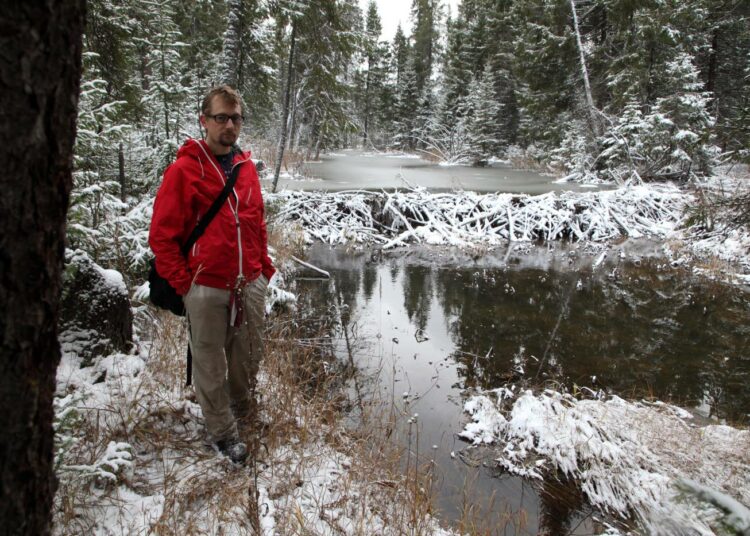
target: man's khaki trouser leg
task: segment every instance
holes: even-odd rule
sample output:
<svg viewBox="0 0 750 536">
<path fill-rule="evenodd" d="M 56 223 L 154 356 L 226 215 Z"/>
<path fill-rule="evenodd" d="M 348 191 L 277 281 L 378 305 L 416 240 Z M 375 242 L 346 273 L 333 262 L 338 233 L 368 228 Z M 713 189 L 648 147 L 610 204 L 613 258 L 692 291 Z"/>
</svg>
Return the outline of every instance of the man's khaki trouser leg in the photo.
<svg viewBox="0 0 750 536">
<path fill-rule="evenodd" d="M 184 299 L 188 319 L 190 326 L 190 341 L 193 358 L 193 383 L 197 398 L 203 413 L 207 430 L 213 442 L 235 436 L 237 432 L 234 418 L 230 410 L 227 382 L 227 366 L 225 351 L 228 333 L 228 307 L 230 295 L 229 291 L 194 284 Z"/>
<path fill-rule="evenodd" d="M 265 295 L 268 283 L 262 275 L 246 285 L 243 291 L 243 300 L 244 312 L 243 325 L 239 328 L 230 328 L 230 334 L 231 338 L 227 346 L 227 359 L 229 370 L 228 380 L 231 403 L 237 418 L 246 417 L 248 411 L 253 409 L 257 374 L 263 355 L 263 342 Z"/>
<path fill-rule="evenodd" d="M 251 406 L 251 398 L 255 385 L 255 379 L 263 353 L 262 339 L 264 318 L 264 298 L 268 281 L 262 276 L 245 286 L 244 292 L 244 321 L 240 328 L 229 327 L 229 309 L 230 291 L 195 284 L 184 299 L 190 327 L 190 335 L 193 358 L 193 382 L 197 398 L 203 412 L 207 431 L 214 441 L 237 435 L 237 429 L 231 408 L 235 408 L 239 416 L 243 416 Z"/>
</svg>

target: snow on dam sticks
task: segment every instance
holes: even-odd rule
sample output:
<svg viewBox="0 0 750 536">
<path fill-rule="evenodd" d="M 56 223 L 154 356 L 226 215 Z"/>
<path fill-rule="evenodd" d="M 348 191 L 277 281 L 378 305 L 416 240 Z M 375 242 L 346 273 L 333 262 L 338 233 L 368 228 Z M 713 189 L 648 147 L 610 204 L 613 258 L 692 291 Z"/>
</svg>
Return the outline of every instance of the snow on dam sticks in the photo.
<svg viewBox="0 0 750 536">
<path fill-rule="evenodd" d="M 750 431 L 717 424 L 703 426 L 691 423 L 692 415 L 683 409 L 660 402 L 630 402 L 615 396 L 598 395 L 596 399 L 578 399 L 569 394 L 548 390 L 538 394 L 512 386 L 485 392 L 470 398 L 463 408 L 472 418 L 459 436 L 475 445 L 494 445 L 495 464 L 514 474 L 539 479 L 562 473 L 576 482 L 591 504 L 624 520 L 634 518 L 647 534 L 662 535 L 689 534 L 715 534 L 716 527 L 733 528 L 728 533 L 747 534 L 750 529 L 750 511 L 744 506 L 750 499 Z"/>
<path fill-rule="evenodd" d="M 568 239 L 578 241 L 604 241 L 621 237 L 664 237 L 676 229 L 682 220 L 685 206 L 692 199 L 675 186 L 662 184 L 630 187 L 610 191 L 578 193 L 568 192 L 535 196 L 502 193 L 478 194 L 471 192 L 431 193 L 423 188 L 397 192 L 359 190 L 330 193 L 320 192 L 286 191 L 266 196 L 269 202 L 280 201 L 281 207 L 275 221 L 300 222 L 309 241 L 316 239 L 332 245 L 349 243 L 374 244 L 386 249 L 412 243 L 435 245 L 467 246 L 479 243 L 489 246 L 502 244 L 509 240 L 520 241 Z"/>
</svg>

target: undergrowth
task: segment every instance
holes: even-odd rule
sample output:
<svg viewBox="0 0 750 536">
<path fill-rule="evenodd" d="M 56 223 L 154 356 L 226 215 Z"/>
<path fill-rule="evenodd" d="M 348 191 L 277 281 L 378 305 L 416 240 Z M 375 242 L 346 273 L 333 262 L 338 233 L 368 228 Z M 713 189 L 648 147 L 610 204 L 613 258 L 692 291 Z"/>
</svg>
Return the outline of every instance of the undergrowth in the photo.
<svg viewBox="0 0 750 536">
<path fill-rule="evenodd" d="M 191 387 L 185 387 L 186 326 L 184 320 L 144 304 L 135 307 L 139 352 L 130 355 L 118 354 L 95 360 L 91 367 L 81 368 L 74 354 L 63 357 L 69 364 L 58 378 L 56 433 L 59 487 L 55 502 L 54 533 L 60 535 L 89 533 L 181 535 L 190 534 L 408 534 L 413 536 L 441 534 L 433 515 L 432 496 L 434 489 L 431 459 L 419 455 L 417 424 L 391 401 L 365 396 L 351 384 L 363 381 L 352 359 L 337 358 L 333 340 L 341 331 L 341 315 L 335 307 L 330 318 L 306 318 L 299 311 L 274 312 L 268 323 L 266 353 L 259 376 L 259 397 L 263 425 L 260 430 L 241 432 L 252 451 L 251 463 L 238 469 L 214 451 L 206 439 L 201 412 Z M 277 248 L 280 257 L 296 250 L 296 245 Z M 413 438 L 405 444 L 392 440 L 400 435 Z"/>
</svg>

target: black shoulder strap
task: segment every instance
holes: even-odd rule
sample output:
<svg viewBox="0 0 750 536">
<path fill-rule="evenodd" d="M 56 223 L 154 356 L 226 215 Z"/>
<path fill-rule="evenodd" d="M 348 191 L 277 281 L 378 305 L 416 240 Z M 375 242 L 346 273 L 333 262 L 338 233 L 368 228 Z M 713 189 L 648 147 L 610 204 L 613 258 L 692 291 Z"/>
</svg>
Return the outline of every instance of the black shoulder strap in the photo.
<svg viewBox="0 0 750 536">
<path fill-rule="evenodd" d="M 230 193 L 236 182 L 241 164 L 236 164 L 233 168 L 230 176 L 225 183 L 224 187 L 209 209 L 190 234 L 186 242 L 180 250 L 185 257 L 190 249 L 205 231 L 207 227 L 218 212 Z"/>
</svg>

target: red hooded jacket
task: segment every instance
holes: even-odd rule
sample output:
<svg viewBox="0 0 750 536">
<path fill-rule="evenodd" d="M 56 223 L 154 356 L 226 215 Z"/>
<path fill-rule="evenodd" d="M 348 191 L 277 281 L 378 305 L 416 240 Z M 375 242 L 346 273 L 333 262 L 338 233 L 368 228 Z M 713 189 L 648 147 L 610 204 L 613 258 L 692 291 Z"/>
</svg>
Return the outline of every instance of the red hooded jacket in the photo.
<svg viewBox="0 0 750 536">
<path fill-rule="evenodd" d="M 185 258 L 180 249 L 200 219 L 208 210 L 223 188 L 226 179 L 220 165 L 204 141 L 188 139 L 178 151 L 177 158 L 165 171 L 163 180 L 155 200 L 148 242 L 155 255 L 157 272 L 164 278 L 182 295 L 186 294 L 193 282 L 206 286 L 225 289 L 233 288 L 241 271 L 247 281 L 255 280 L 261 273 L 270 280 L 275 271 L 267 252 L 267 237 L 263 202 L 257 172 L 248 152 L 242 152 L 234 155 L 234 165 L 241 165 L 236 184 L 224 204 Z"/>
</svg>

